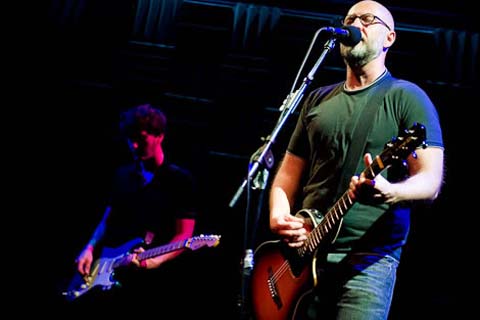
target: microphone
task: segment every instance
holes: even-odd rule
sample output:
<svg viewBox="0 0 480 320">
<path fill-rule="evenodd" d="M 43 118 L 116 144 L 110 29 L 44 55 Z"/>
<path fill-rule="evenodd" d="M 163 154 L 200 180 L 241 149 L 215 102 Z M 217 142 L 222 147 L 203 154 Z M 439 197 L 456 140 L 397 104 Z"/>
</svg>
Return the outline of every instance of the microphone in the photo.
<svg viewBox="0 0 480 320">
<path fill-rule="evenodd" d="M 361 34 L 360 29 L 354 26 L 342 26 L 341 28 L 329 27 L 325 27 L 320 30 L 330 33 L 332 37 L 336 38 L 343 44 L 347 46 L 353 46 L 360 42 L 362 37 L 361 38 Z"/>
</svg>

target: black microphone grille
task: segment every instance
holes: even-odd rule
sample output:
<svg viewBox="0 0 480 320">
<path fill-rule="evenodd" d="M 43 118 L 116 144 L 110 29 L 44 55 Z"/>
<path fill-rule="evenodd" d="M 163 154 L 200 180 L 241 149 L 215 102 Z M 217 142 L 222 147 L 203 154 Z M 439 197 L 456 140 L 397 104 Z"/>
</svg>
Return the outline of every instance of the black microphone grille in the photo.
<svg viewBox="0 0 480 320">
<path fill-rule="evenodd" d="M 354 26 L 350 25 L 348 26 L 343 26 L 342 29 L 348 30 L 349 34 L 349 36 L 348 37 L 344 37 L 339 41 L 343 44 L 347 46 L 354 46 L 361 41 L 362 37 L 360 29 Z"/>
</svg>

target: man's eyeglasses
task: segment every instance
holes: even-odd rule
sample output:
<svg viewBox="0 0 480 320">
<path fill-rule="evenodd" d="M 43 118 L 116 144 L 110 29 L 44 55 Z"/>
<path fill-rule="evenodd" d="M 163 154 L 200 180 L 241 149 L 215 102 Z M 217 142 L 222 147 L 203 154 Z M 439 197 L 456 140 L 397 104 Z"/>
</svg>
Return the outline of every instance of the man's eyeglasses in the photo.
<svg viewBox="0 0 480 320">
<path fill-rule="evenodd" d="M 369 13 L 364 14 L 359 16 L 355 15 L 348 15 L 344 18 L 343 23 L 345 25 L 349 25 L 353 24 L 356 19 L 359 18 L 361 23 L 365 26 L 368 26 L 375 23 L 375 19 L 379 21 L 377 22 L 383 25 L 390 31 L 391 31 L 391 29 L 382 19 L 375 15 L 370 13 Z"/>
</svg>

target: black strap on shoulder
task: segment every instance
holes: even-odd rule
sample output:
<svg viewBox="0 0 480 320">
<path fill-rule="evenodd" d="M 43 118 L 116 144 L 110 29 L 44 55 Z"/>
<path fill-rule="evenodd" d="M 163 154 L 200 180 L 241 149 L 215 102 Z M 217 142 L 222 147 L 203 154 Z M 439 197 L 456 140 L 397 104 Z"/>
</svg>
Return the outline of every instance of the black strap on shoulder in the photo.
<svg viewBox="0 0 480 320">
<path fill-rule="evenodd" d="M 363 155 L 368 135 L 371 129 L 375 113 L 377 112 L 378 108 L 381 104 L 386 92 L 392 85 L 395 79 L 391 75 L 387 75 L 384 79 L 380 80 L 379 84 L 369 92 L 370 100 L 368 100 L 363 112 L 358 116 L 354 126 L 351 142 L 345 158 L 345 161 L 342 167 L 342 174 L 339 180 L 336 198 L 340 197 L 346 190 L 351 178 L 355 173 L 360 159 Z"/>
</svg>

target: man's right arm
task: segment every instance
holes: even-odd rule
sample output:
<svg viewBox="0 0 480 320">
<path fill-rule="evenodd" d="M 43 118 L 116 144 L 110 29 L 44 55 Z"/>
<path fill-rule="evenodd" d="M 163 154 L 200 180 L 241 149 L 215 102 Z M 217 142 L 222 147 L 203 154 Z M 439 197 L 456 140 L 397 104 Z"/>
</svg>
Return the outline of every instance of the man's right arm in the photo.
<svg viewBox="0 0 480 320">
<path fill-rule="evenodd" d="M 290 246 L 300 246 L 306 238 L 306 230 L 303 226 L 303 219 L 293 216 L 291 213 L 300 184 L 304 169 L 306 166 L 306 160 L 287 152 L 284 157 L 273 181 L 270 193 L 270 227 L 271 231 L 285 238 Z"/>
<path fill-rule="evenodd" d="M 111 207 L 109 205 L 105 211 L 101 221 L 96 228 L 91 238 L 86 246 L 82 251 L 76 260 L 77 264 L 77 269 L 82 275 L 86 275 L 90 273 L 91 265 L 93 261 L 93 252 L 97 244 L 103 237 L 105 233 L 107 221 L 111 211 Z"/>
</svg>

